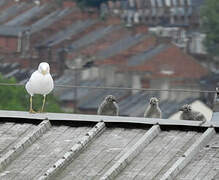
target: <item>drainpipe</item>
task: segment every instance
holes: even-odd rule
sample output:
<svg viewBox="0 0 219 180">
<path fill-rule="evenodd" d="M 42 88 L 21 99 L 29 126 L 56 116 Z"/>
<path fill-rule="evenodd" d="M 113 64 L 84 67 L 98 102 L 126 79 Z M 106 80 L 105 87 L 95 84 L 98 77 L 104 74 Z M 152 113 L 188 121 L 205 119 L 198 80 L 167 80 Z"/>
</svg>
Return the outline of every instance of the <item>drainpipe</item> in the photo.
<svg viewBox="0 0 219 180">
<path fill-rule="evenodd" d="M 30 30 L 26 30 L 25 33 L 25 50 L 26 52 L 29 51 L 30 47 Z"/>
<path fill-rule="evenodd" d="M 22 44 L 23 32 L 21 32 L 23 31 L 19 32 L 18 37 L 17 52 L 21 52 L 22 50 Z"/>
</svg>

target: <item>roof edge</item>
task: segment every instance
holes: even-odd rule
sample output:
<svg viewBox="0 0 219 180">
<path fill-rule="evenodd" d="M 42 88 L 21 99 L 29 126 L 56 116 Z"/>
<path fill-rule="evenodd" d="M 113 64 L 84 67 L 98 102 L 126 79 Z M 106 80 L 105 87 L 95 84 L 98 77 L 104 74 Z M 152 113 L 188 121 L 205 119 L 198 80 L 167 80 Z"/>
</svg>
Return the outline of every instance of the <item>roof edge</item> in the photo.
<svg viewBox="0 0 219 180">
<path fill-rule="evenodd" d="M 28 112 L 24 111 L 14 111 L 0 110 L 0 119 L 6 118 L 7 119 L 27 119 L 36 121 L 39 120 L 39 121 L 46 120 L 64 122 L 68 121 L 69 122 L 97 122 L 104 121 L 102 122 L 117 124 L 115 123 L 135 124 L 156 125 L 154 124 L 169 126 L 182 126 L 201 127 L 214 127 L 219 128 L 219 122 L 215 121 L 209 121 L 203 124 L 199 121 L 182 120 L 164 119 L 153 118 L 135 117 L 112 116 L 90 115 L 78 114 L 56 113 L 42 113 L 32 114 Z"/>
</svg>

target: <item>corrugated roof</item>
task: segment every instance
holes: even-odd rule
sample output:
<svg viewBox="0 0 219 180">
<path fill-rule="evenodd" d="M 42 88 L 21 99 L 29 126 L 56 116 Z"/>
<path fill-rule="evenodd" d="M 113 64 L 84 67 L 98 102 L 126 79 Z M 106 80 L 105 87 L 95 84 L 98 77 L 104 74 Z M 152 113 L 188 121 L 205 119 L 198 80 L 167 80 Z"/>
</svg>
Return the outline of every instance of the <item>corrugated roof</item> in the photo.
<svg viewBox="0 0 219 180">
<path fill-rule="evenodd" d="M 196 157 L 192 159 L 190 163 L 180 172 L 176 178 L 177 179 L 207 179 L 211 180 L 210 179 L 214 180 L 219 179 L 219 170 L 218 166 L 219 152 L 218 154 L 219 144 L 218 140 L 219 138 L 219 134 L 216 134 L 206 145 L 206 146 L 197 152 Z"/>
<path fill-rule="evenodd" d="M 120 180 L 125 179 L 161 179 L 164 174 L 179 157 L 183 155 L 188 148 L 201 136 L 201 133 L 190 131 L 191 132 L 170 131 L 168 132 L 164 131 L 159 134 L 147 147 L 143 149 L 141 153 L 133 160 L 131 164 L 126 167 L 125 169 L 116 179 Z"/>
<path fill-rule="evenodd" d="M 30 114 L 25 112 L 7 111 L 0 111 L 0 118 L 3 118 L 0 124 L 0 156 L 0 176 L 2 180 L 13 179 L 37 179 L 41 180 L 50 179 L 99 179 L 103 180 L 110 179 L 196 179 L 217 179 L 219 170 L 219 147 L 218 134 L 213 127 L 209 127 L 211 123 L 207 123 L 201 127 L 197 122 L 179 120 L 153 119 L 126 117 L 116 117 L 104 116 L 43 113 L 45 114 Z M 99 122 L 95 124 L 90 123 L 86 123 L 86 121 Z M 6 121 L 5 117 L 10 118 L 11 123 Z M 213 125 L 219 127 L 219 123 Z M 158 124 L 150 127 L 150 124 Z M 101 118 L 104 122 L 100 122 Z"/>
</svg>

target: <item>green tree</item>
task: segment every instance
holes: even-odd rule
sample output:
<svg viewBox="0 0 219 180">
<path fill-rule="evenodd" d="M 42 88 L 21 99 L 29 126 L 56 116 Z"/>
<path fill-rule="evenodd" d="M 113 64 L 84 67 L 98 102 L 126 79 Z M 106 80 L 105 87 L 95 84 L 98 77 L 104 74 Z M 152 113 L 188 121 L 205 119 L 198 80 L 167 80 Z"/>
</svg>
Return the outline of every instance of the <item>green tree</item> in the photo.
<svg viewBox="0 0 219 180">
<path fill-rule="evenodd" d="M 3 110 L 12 110 L 25 111 L 29 111 L 29 95 L 26 91 L 24 87 L 25 86 L 0 86 L 0 109 Z M 62 112 L 61 108 L 60 108 L 58 100 L 51 94 L 47 96 L 47 99 L 45 107 L 45 111 L 48 112 Z M 39 95 L 35 95 L 33 98 L 33 107 L 38 110 L 41 108 L 43 97 Z M 0 83 L 9 83 L 13 84 L 17 82 L 16 81 L 14 78 L 6 79 L 0 74 Z"/>
<path fill-rule="evenodd" d="M 202 24 L 202 28 L 203 30 L 206 34 L 206 38 L 205 42 L 204 42 L 208 52 L 212 55 L 214 56 L 218 56 L 219 54 L 219 1 L 217 0 L 206 0 L 201 10 Z"/>
</svg>

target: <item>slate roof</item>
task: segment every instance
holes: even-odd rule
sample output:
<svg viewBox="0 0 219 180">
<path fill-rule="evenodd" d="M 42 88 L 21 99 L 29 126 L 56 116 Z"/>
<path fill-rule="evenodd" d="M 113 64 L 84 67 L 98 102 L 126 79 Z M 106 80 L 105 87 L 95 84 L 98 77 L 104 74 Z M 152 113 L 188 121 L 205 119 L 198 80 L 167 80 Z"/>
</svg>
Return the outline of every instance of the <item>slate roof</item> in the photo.
<svg viewBox="0 0 219 180">
<path fill-rule="evenodd" d="M 101 51 L 95 55 L 98 60 L 103 60 L 105 59 L 113 56 L 120 52 L 125 50 L 137 44 L 145 38 L 144 35 L 140 34 L 137 34 L 133 36 L 126 36 L 116 42 L 106 49 L 105 49 Z"/>
<path fill-rule="evenodd" d="M 118 27 L 111 25 L 110 26 L 104 27 L 102 27 L 96 30 L 91 32 L 88 34 L 87 34 L 78 40 L 72 43 L 68 48 L 69 51 L 75 51 L 94 42 L 103 37 L 108 33 L 109 33 L 116 29 L 120 28 L 118 25 Z"/>
<path fill-rule="evenodd" d="M 125 50 L 110 58 L 106 59 L 103 61 L 96 62 L 99 64 L 103 64 L 122 65 L 126 65 L 130 57 L 132 57 L 137 54 L 141 54 L 146 51 L 150 49 L 155 46 L 155 38 L 152 36 L 148 35 L 148 37 L 147 37 L 137 44 L 136 45 L 129 48 Z M 123 69 L 123 66 L 122 67 Z"/>
<path fill-rule="evenodd" d="M 144 52 L 131 57 L 132 58 L 129 58 L 127 65 L 130 66 L 135 66 L 140 65 L 146 62 L 151 58 L 156 55 L 168 48 L 168 45 L 165 44 L 161 44 L 156 47 L 150 48 L 152 49 L 147 50 Z"/>
<path fill-rule="evenodd" d="M 36 6 L 28 10 L 15 18 L 6 23 L 5 24 L 5 25 L 12 26 L 16 26 L 20 25 L 18 26 L 22 25 L 30 19 L 40 13 L 45 10 L 48 6 L 47 4 L 40 6 Z"/>
<path fill-rule="evenodd" d="M 18 3 L 20 4 L 15 4 L 11 6 L 2 12 L 0 16 L 0 23 L 2 23 L 9 19 L 10 18 L 17 15 L 19 13 L 20 13 L 26 9 L 30 7 L 31 7 L 31 5 L 27 3 Z"/>
<path fill-rule="evenodd" d="M 95 24 L 96 21 L 94 20 L 88 19 L 84 21 L 78 21 L 74 23 L 70 26 L 68 27 L 64 30 L 60 31 L 51 37 L 50 37 L 40 44 L 37 46 L 43 46 L 50 47 L 55 45 L 67 39 L 67 38 L 77 34 L 78 33 L 84 30 L 90 26 L 94 24 Z"/>
<path fill-rule="evenodd" d="M 207 75 L 208 73 L 208 69 L 203 66 L 191 56 L 185 53 L 180 49 L 174 45 L 171 45 L 167 44 L 165 45 L 161 45 L 143 53 L 142 52 L 142 57 L 141 55 L 137 55 L 133 57 L 130 58 L 129 69 L 135 71 L 149 72 L 153 72 L 153 77 L 156 78 L 162 77 L 177 78 L 185 78 L 198 79 Z M 166 70 L 172 72 L 171 74 L 165 73 L 164 71 Z M 137 62 L 135 58 L 136 57 L 138 57 L 136 56 L 140 56 L 139 60 Z M 156 53 L 153 52 L 158 52 Z"/>
<path fill-rule="evenodd" d="M 219 121 L 207 122 L 201 126 L 196 122 L 180 120 L 154 119 L 150 119 L 127 117 L 116 117 L 91 115 L 46 113 L 42 114 L 30 114 L 25 112 L 11 111 L 0 111 L 0 116 L 1 120 L 0 127 L 0 156 L 0 176 L 2 180 L 15 179 L 19 180 L 22 179 L 75 179 L 77 180 L 86 179 L 170 179 L 170 177 L 174 179 L 218 179 L 219 175 L 219 160 L 218 156 L 219 152 L 219 134 L 214 129 L 219 126 Z M 209 128 L 210 124 L 214 126 Z"/>
<path fill-rule="evenodd" d="M 24 32 L 24 31 L 29 29 L 28 27 L 20 26 L 10 26 L 0 25 L 0 36 L 13 36 L 17 37 L 19 33 L 20 32 Z"/>
<path fill-rule="evenodd" d="M 60 10 L 62 9 L 55 10 L 57 11 L 52 12 L 48 15 L 39 20 L 33 24 L 31 26 L 31 33 L 39 32 L 40 31 L 50 26 L 54 23 L 60 20 L 67 15 L 73 12 L 74 12 L 75 8 L 63 8 L 65 9 Z"/>
</svg>

